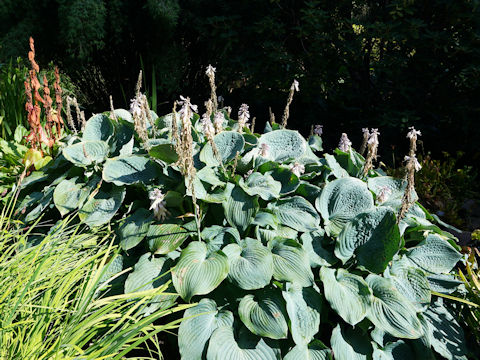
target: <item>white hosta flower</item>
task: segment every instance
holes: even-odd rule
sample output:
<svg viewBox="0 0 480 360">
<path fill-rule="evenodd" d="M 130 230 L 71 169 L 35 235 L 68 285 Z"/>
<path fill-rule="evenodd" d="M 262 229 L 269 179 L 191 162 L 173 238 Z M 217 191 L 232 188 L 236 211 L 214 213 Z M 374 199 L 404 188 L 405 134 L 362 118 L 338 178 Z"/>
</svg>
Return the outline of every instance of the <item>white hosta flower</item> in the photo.
<svg viewBox="0 0 480 360">
<path fill-rule="evenodd" d="M 223 126 L 224 120 L 225 118 L 223 113 L 221 112 L 217 112 L 214 117 L 214 125 L 217 133 L 223 131 Z"/>
<path fill-rule="evenodd" d="M 242 104 L 239 109 L 238 116 L 239 129 L 243 129 L 244 126 L 246 126 L 248 121 L 250 117 L 249 110 L 249 106 L 246 104 Z"/>
<path fill-rule="evenodd" d="M 291 86 L 290 90 L 293 90 L 299 92 L 299 82 L 296 80 L 294 80 Z"/>
<path fill-rule="evenodd" d="M 296 162 L 295 163 L 291 165 L 290 170 L 298 177 L 299 177 L 304 174 L 305 170 L 305 169 L 304 165 Z"/>
<path fill-rule="evenodd" d="M 416 171 L 422 170 L 421 169 L 422 167 L 415 155 L 411 156 L 413 157 L 407 156 L 405 156 L 404 161 L 408 162 L 413 161 L 414 167 Z"/>
<path fill-rule="evenodd" d="M 211 121 L 205 113 L 202 118 L 201 123 L 203 130 L 204 134 L 208 137 L 213 137 L 215 134 L 215 130 L 213 125 Z"/>
<path fill-rule="evenodd" d="M 190 99 L 189 97 L 186 98 L 180 95 L 180 97 L 181 101 L 177 101 L 178 104 L 183 106 L 182 107 L 179 111 L 180 116 L 187 116 L 188 120 L 190 118 L 192 114 L 190 113 L 199 111 L 198 110 L 198 106 L 196 105 L 191 104 Z"/>
<path fill-rule="evenodd" d="M 383 186 L 382 188 L 381 186 L 379 193 L 377 197 L 377 202 L 381 204 L 382 203 L 386 201 L 389 196 L 390 194 L 391 196 L 392 190 L 387 186 Z"/>
<path fill-rule="evenodd" d="M 346 152 L 348 152 L 351 148 L 352 143 L 349 139 L 346 133 L 342 133 L 340 141 L 338 147 L 341 151 Z"/>
<path fill-rule="evenodd" d="M 368 134 L 369 136 L 369 129 L 367 128 L 362 128 L 362 132 L 365 134 Z"/>
<path fill-rule="evenodd" d="M 211 65 L 208 65 L 207 69 L 206 70 L 206 75 L 209 76 L 213 76 L 215 74 L 216 70 L 216 68 Z"/>
<path fill-rule="evenodd" d="M 141 98 L 137 97 L 133 99 L 131 99 L 130 104 L 130 112 L 131 112 L 133 116 L 140 116 L 142 112 L 142 109 L 143 105 L 141 99 Z"/>
<path fill-rule="evenodd" d="M 316 124 L 318 125 L 315 125 L 313 133 L 316 135 L 321 136 L 323 133 L 323 125 L 322 125 Z"/>
<path fill-rule="evenodd" d="M 372 129 L 372 130 L 369 136 L 368 140 L 368 144 L 377 145 L 377 147 L 379 143 L 378 138 L 379 134 L 380 136 L 380 132 L 378 132 L 378 129 Z M 368 132 L 368 129 L 367 130 Z"/>
<path fill-rule="evenodd" d="M 263 142 L 260 146 L 259 153 L 260 156 L 264 157 L 268 157 L 269 153 L 270 147 L 268 144 L 264 143 Z"/>
<path fill-rule="evenodd" d="M 412 126 L 413 127 L 409 127 L 410 131 L 409 133 L 408 131 L 407 138 L 412 139 L 415 135 L 415 137 L 423 135 L 421 133 L 421 131 L 417 130 Z"/>
<path fill-rule="evenodd" d="M 168 211 L 166 208 L 166 203 L 164 200 L 165 195 L 164 195 L 160 189 L 156 188 L 149 193 L 149 198 L 151 201 L 151 205 L 149 209 L 153 210 L 155 218 L 158 220 L 163 221 L 166 217 L 168 215 Z"/>
</svg>

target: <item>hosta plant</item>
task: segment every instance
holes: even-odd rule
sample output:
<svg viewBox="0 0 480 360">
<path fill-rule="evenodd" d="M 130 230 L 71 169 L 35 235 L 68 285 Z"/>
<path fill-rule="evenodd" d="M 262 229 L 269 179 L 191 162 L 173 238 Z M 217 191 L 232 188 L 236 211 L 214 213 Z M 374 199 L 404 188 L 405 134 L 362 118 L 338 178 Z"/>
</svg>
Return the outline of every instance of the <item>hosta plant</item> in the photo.
<svg viewBox="0 0 480 360">
<path fill-rule="evenodd" d="M 181 110 L 161 117 L 148 113 L 142 126 L 140 105 L 133 109 L 133 116 L 124 109 L 98 114 L 89 119 L 83 132 L 63 139 L 62 153 L 41 171 L 32 173 L 22 184 L 23 194 L 18 210 L 28 223 L 40 216 L 55 220 L 77 210 L 81 221 L 92 227 L 111 222 L 124 253 L 112 261 L 112 269 L 133 268 L 121 286 L 125 293 L 151 289 L 172 280 L 171 293 L 157 297 L 145 310 L 146 315 L 177 300 L 199 303 L 186 311 L 178 333 L 178 346 L 182 359 L 259 359 L 436 359 L 467 359 L 462 330 L 437 295 L 453 293 L 460 282 L 450 273 L 461 257 L 453 236 L 441 230 L 427 211 L 416 202 L 401 219 L 399 213 L 407 186 L 406 180 L 386 176 L 379 170 L 364 171 L 364 158 L 350 147 L 323 155 L 321 137 L 313 135 L 306 139 L 296 131 L 286 129 L 275 123 L 267 125 L 264 134 L 253 133 L 245 124 L 248 118 L 243 107 L 240 122 L 232 120 L 228 109 L 212 110 L 201 119 L 186 98 Z"/>
</svg>

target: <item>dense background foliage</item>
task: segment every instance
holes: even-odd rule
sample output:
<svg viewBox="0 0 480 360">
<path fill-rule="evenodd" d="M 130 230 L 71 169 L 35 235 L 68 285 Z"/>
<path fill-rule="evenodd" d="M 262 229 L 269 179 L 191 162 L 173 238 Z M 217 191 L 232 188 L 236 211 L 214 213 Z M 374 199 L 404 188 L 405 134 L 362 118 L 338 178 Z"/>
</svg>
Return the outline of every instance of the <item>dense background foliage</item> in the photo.
<svg viewBox="0 0 480 360">
<path fill-rule="evenodd" d="M 88 1 L 42 0 L 33 4 L 24 0 L 4 0 L 0 6 L 0 63 L 26 53 L 30 34 L 37 40 L 41 65 L 53 59 L 83 90 L 82 102 L 88 115 L 96 109 L 108 107 L 108 93 L 113 94 L 116 106 L 124 106 L 132 94 L 139 67 L 145 69 L 149 91 L 154 85 L 162 102 L 181 94 L 206 94 L 203 69 L 209 63 L 222 68 L 218 91 L 232 106 L 247 102 L 259 123 L 268 119 L 268 104 L 280 116 L 286 96 L 284 91 L 295 76 L 301 82 L 301 95 L 292 108 L 291 126 L 307 134 L 311 124 L 320 123 L 325 125 L 324 137 L 327 144 L 335 145 L 342 130 L 360 134 L 360 127 L 374 126 L 382 129 L 383 161 L 390 163 L 392 156 L 404 153 L 390 145 L 400 143 L 392 138 L 400 131 L 413 123 L 423 131 L 425 146 L 433 152 L 463 150 L 469 153 L 466 162 L 478 161 L 476 142 L 467 140 L 479 136 L 479 127 L 474 125 L 478 114 L 480 46 L 478 1 L 462 0 L 453 2 L 445 0 L 432 2 L 395 0 L 365 1 L 287 1 L 265 0 L 235 2 L 195 0 Z M 168 112 L 171 102 L 159 103 L 160 112 Z"/>
</svg>

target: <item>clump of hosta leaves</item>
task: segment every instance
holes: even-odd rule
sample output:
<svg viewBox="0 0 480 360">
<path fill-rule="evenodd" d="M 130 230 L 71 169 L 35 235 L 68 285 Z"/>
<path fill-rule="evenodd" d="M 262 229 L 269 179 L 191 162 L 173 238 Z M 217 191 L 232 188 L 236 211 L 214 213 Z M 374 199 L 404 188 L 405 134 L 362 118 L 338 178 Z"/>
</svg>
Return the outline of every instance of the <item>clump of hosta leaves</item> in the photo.
<svg viewBox="0 0 480 360">
<path fill-rule="evenodd" d="M 204 133 L 200 117 L 196 113 L 191 117 L 195 172 L 183 177 L 177 165 L 176 142 L 171 129 L 181 129 L 180 115 L 153 116 L 155 128 L 147 129 L 149 140 L 144 144 L 135 133 L 131 117 L 125 110 L 116 110 L 115 118 L 108 113 L 95 115 L 88 121 L 82 134 L 64 139 L 63 153 L 42 171 L 33 173 L 23 184 L 23 199 L 19 206 L 28 221 L 33 221 L 42 213 L 53 219 L 78 210 L 79 220 L 92 227 L 111 222 L 124 253 L 112 260 L 112 269 L 134 267 L 120 288 L 126 292 L 139 291 L 162 285 L 171 280 L 171 295 L 163 295 L 143 308 L 147 314 L 174 301 L 199 302 L 187 311 L 178 331 L 178 345 L 182 359 L 259 359 L 433 359 L 437 358 L 464 359 L 466 351 L 462 330 L 437 295 L 453 293 L 459 283 L 450 273 L 461 257 L 452 235 L 441 230 L 429 213 L 418 204 L 413 205 L 404 218 L 398 222 L 398 215 L 406 185 L 405 180 L 385 176 L 380 170 L 372 170 L 363 178 L 364 158 L 352 149 L 322 155 L 321 138 L 314 134 L 307 140 L 295 131 L 268 124 L 264 134 L 254 134 L 231 119 L 226 111 L 211 115 L 212 122 L 223 118 L 222 131 L 214 136 L 215 152 Z M 198 208 L 192 203 L 193 192 Z"/>
</svg>

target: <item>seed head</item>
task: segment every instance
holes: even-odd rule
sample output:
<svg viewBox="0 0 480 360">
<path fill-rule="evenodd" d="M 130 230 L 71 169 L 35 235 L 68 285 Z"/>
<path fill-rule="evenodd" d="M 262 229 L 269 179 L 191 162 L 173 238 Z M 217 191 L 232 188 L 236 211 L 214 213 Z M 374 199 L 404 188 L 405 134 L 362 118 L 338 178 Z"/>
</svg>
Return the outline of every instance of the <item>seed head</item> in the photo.
<svg viewBox="0 0 480 360">
<path fill-rule="evenodd" d="M 404 157 L 404 161 L 407 162 L 407 166 L 412 165 L 417 173 L 422 167 L 415 155 L 411 156 L 408 156 L 408 155 Z"/>
</svg>

